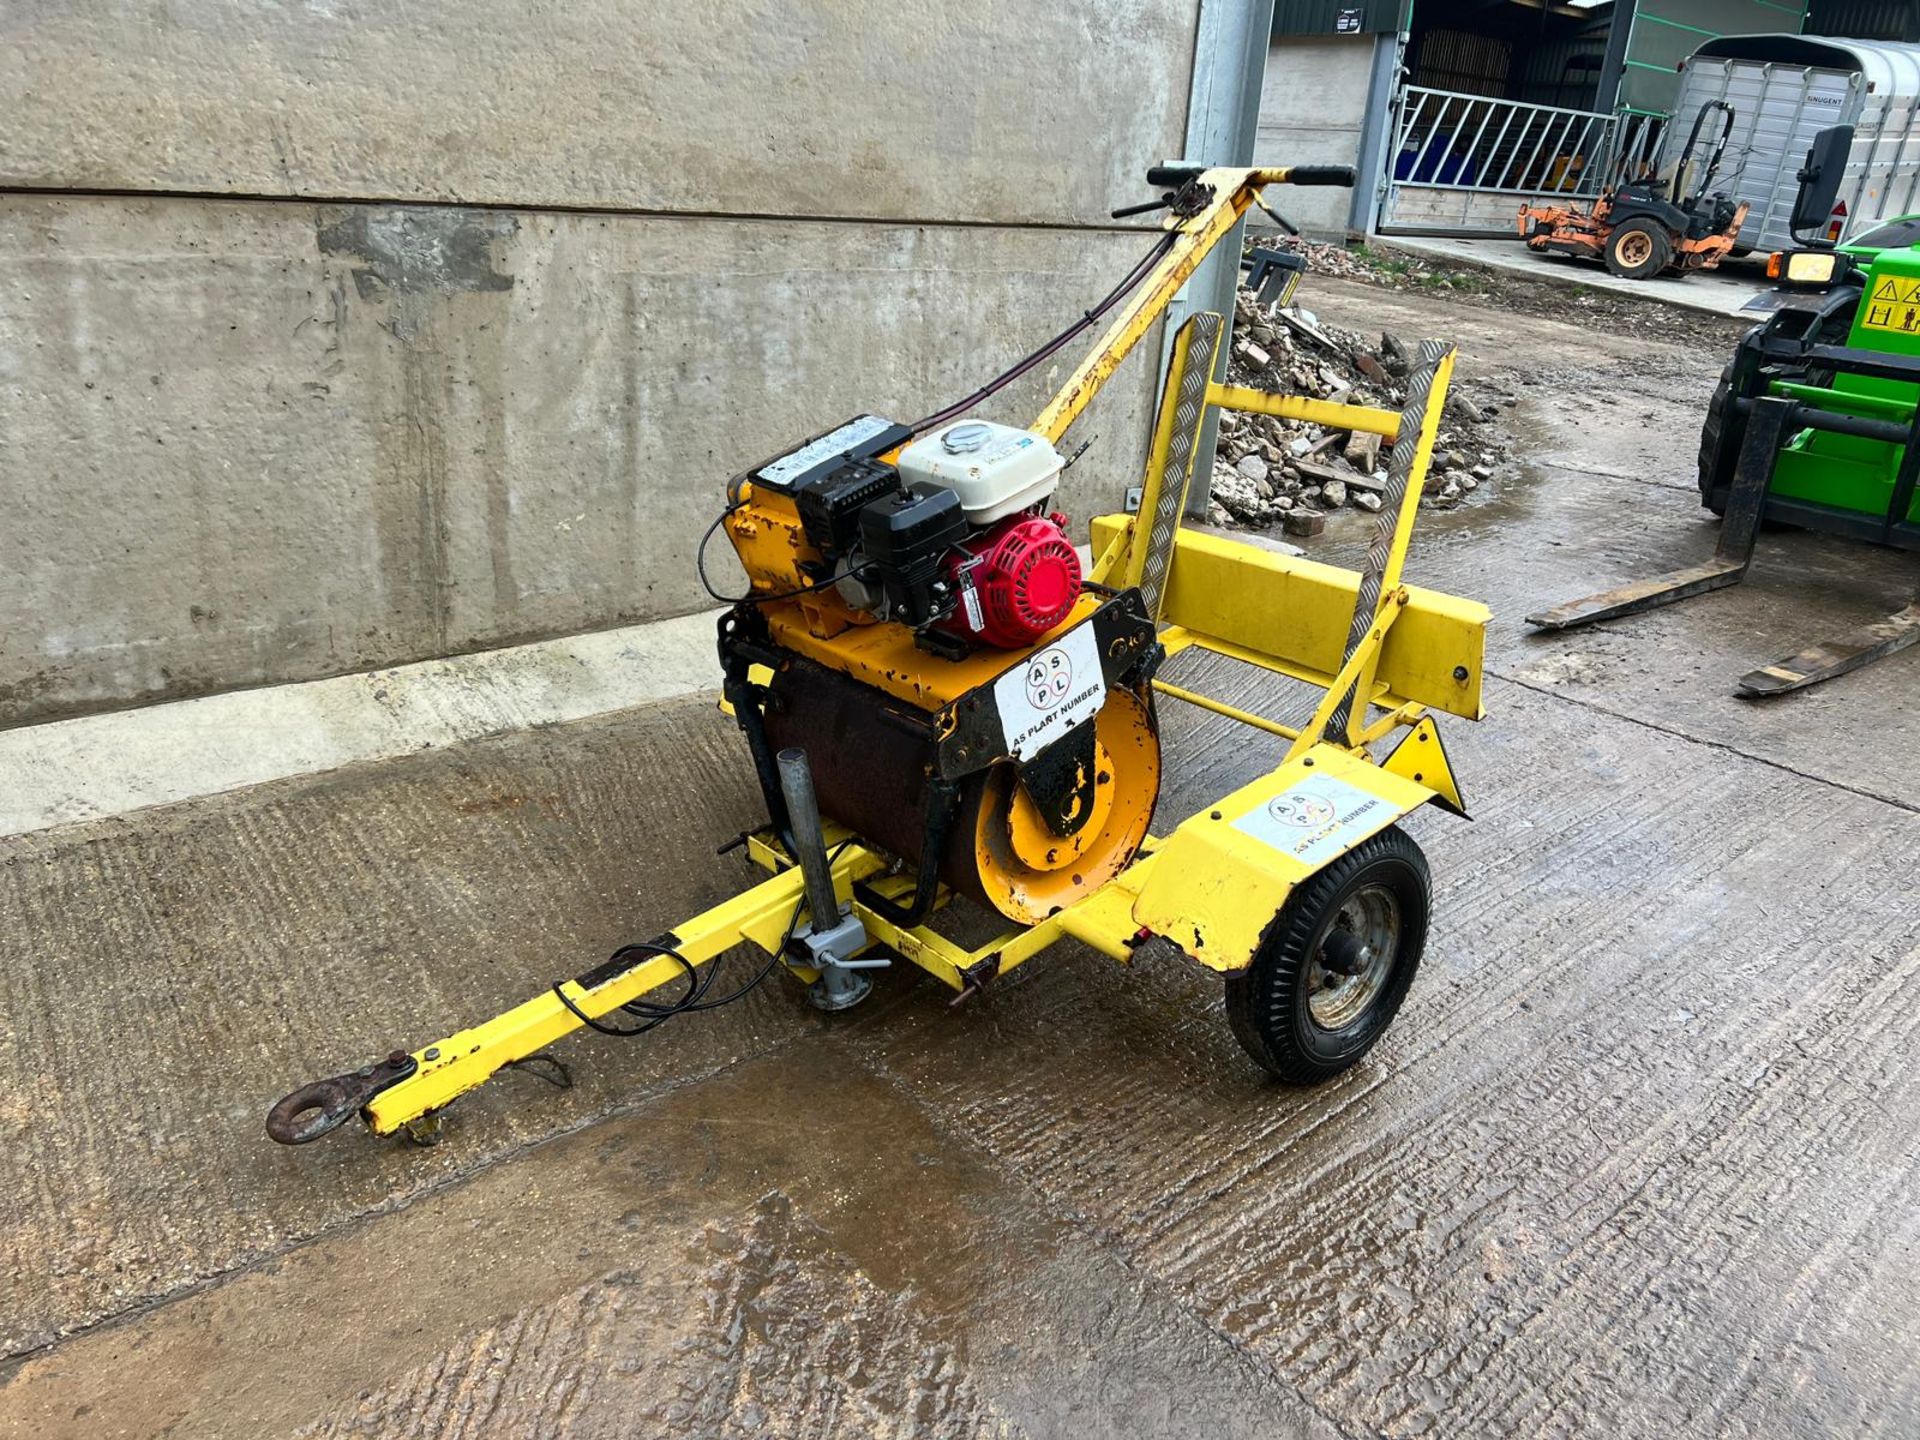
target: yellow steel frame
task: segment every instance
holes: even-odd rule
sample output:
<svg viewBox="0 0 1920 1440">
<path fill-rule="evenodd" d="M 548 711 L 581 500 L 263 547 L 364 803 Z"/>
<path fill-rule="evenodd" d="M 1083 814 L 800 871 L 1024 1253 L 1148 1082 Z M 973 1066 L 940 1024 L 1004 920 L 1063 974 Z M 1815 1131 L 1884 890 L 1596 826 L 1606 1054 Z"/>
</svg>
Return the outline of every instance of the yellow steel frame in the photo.
<svg viewBox="0 0 1920 1440">
<path fill-rule="evenodd" d="M 837 896 L 865 925 L 872 944 L 887 948 L 963 994 L 1011 970 L 1067 934 L 1123 962 L 1131 957 L 1131 904 L 1152 867 L 1146 858 L 1075 906 L 1031 927 L 1016 927 L 972 950 L 926 926 L 902 927 L 863 904 L 853 893 L 852 882 L 880 875 L 891 863 L 886 856 L 855 843 L 838 848 L 847 833 L 829 826 L 826 838 L 838 851 L 832 867 Z M 370 1128 L 381 1136 L 412 1128 L 506 1066 L 538 1052 L 580 1027 L 582 1021 L 550 989 L 491 1019 L 414 1052 L 416 1072 L 374 1096 L 362 1112 Z M 747 942 L 772 955 L 803 906 L 801 874 L 775 840 L 763 833 L 749 838 L 751 859 L 775 872 L 769 878 L 674 928 L 674 949 L 695 968 Z M 598 1019 L 658 989 L 686 983 L 687 969 L 665 957 L 653 957 L 591 989 L 569 980 L 561 986 L 577 1011 Z M 911 888 L 910 881 L 898 876 L 876 880 L 875 890 L 892 898 Z M 811 982 L 817 973 L 797 965 L 789 966 L 800 979 Z M 942 889 L 939 905 L 951 897 Z"/>
<path fill-rule="evenodd" d="M 1288 183 L 1290 168 L 1215 167 L 1198 176 L 1197 190 L 1212 197 L 1192 215 L 1169 217 L 1165 227 L 1178 233 L 1174 244 L 1122 307 L 1092 352 L 1075 369 L 1040 414 L 1031 428 L 1057 442 L 1131 350 L 1150 330 L 1181 287 L 1214 246 L 1231 231 L 1267 185 Z"/>
<path fill-rule="evenodd" d="M 1287 726 L 1171 682 L 1156 681 L 1160 693 L 1210 710 L 1291 742 L 1279 768 L 1220 804 L 1244 809 L 1317 764 L 1379 793 L 1397 815 L 1431 798 L 1457 807 L 1459 797 L 1426 711 L 1431 706 L 1478 718 L 1483 608 L 1402 585 L 1399 577 L 1452 361 L 1449 354 L 1435 383 L 1373 624 L 1359 644 L 1342 654 L 1359 577 L 1347 571 L 1267 554 L 1225 538 L 1177 530 L 1160 636 L 1170 653 L 1199 648 L 1321 686 L 1326 693 L 1306 726 Z M 1148 931 L 1171 936 L 1202 962 L 1227 971 L 1246 965 L 1252 949 L 1207 914 L 1184 862 L 1162 860 L 1201 832 L 1242 888 L 1233 903 L 1247 910 L 1246 883 L 1281 895 L 1293 877 L 1274 878 L 1233 844 L 1220 851 L 1219 829 L 1194 833 L 1195 822 L 1222 818 L 1219 807 L 1182 825 L 1165 841 L 1151 837 L 1124 873 L 1036 926 L 1013 928 L 981 947 L 966 948 L 926 926 L 900 927 L 856 899 L 856 879 L 894 897 L 911 887 L 908 877 L 886 874 L 891 861 L 842 833 L 832 868 L 837 894 L 864 923 L 870 938 L 964 995 L 1068 935 L 1124 963 Z M 1040 415 L 1033 428 L 1055 440 L 1068 428 L 1214 245 L 1228 233 L 1265 185 L 1287 182 L 1285 168 L 1218 168 L 1200 177 L 1212 198 L 1195 213 L 1166 221 L 1179 237 Z M 540 1051 L 581 1026 L 581 1019 L 551 991 L 413 1053 L 416 1072 L 374 1096 L 361 1113 L 376 1134 L 415 1129 L 504 1066 Z M 749 842 L 750 857 L 773 872 L 766 880 L 674 927 L 673 948 L 692 966 L 704 965 L 745 942 L 773 954 L 803 907 L 801 876 L 776 843 L 762 834 Z M 1208 383 L 1206 404 L 1396 437 L 1402 419 L 1396 413 Z M 686 977 L 684 966 L 657 956 L 589 988 L 569 980 L 563 988 L 574 1009 L 595 1019 Z M 1134 516 L 1106 516 L 1094 524 L 1095 579 L 1139 580 L 1146 542 Z M 1176 407 L 1162 405 L 1140 517 L 1152 515 Z M 1325 733 L 1341 696 L 1350 691 L 1389 708 L 1379 721 L 1367 722 L 1368 704 L 1354 704 L 1347 732 L 1330 743 Z M 1318 628 L 1310 643 L 1289 648 L 1249 615 L 1273 615 L 1289 626 L 1309 616 Z M 1370 761 L 1365 745 L 1407 725 L 1415 728 L 1409 742 L 1381 765 Z M 1397 651 L 1388 638 L 1419 632 Z M 1276 587 L 1289 587 L 1290 601 L 1276 605 Z M 1438 661 L 1421 661 L 1423 648 L 1441 652 Z"/>
</svg>

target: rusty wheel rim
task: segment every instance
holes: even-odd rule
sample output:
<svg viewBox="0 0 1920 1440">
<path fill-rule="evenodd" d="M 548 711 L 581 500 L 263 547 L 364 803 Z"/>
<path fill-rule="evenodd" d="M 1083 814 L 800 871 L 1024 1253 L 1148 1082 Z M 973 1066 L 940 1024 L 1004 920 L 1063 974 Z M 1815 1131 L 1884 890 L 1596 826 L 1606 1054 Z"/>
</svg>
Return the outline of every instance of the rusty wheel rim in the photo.
<svg viewBox="0 0 1920 1440">
<path fill-rule="evenodd" d="M 1307 976 L 1309 1014 L 1313 1024 L 1323 1031 L 1335 1031 L 1353 1025 L 1372 1007 L 1385 988 L 1400 948 L 1401 920 L 1399 901 L 1389 888 L 1376 884 L 1363 886 L 1344 901 L 1314 949 Z M 1326 935 L 1333 930 L 1343 931 L 1360 945 L 1361 966 L 1357 973 L 1343 974 L 1326 964 Z"/>
<path fill-rule="evenodd" d="M 1618 248 L 1619 256 L 1624 265 L 1635 267 L 1646 262 L 1651 256 L 1653 248 L 1652 237 L 1644 232 L 1635 231 L 1629 234 L 1622 240 Z"/>
</svg>

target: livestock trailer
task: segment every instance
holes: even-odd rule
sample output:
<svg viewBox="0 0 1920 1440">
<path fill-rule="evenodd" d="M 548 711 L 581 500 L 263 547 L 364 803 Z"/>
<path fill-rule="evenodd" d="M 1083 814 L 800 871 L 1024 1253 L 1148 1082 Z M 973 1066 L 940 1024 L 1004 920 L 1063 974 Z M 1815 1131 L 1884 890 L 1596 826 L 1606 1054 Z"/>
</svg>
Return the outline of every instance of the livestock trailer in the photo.
<svg viewBox="0 0 1920 1440">
<path fill-rule="evenodd" d="M 1834 216 L 1846 233 L 1858 233 L 1888 217 L 1909 213 L 1920 205 L 1920 45 L 1783 34 L 1723 36 L 1704 42 L 1682 65 L 1682 86 L 1674 108 L 1675 117 L 1691 117 L 1708 101 L 1731 103 L 1737 117 L 1718 189 L 1751 207 L 1738 239 L 1738 251 L 1767 251 L 1794 247 L 1788 224 L 1798 183 L 1796 174 L 1816 133 L 1833 126 L 1852 125 L 1854 136 Z M 1678 120 L 1669 123 L 1664 143 L 1676 151 L 1686 129 Z M 1662 155 L 1663 169 L 1673 163 L 1672 155 Z"/>
</svg>

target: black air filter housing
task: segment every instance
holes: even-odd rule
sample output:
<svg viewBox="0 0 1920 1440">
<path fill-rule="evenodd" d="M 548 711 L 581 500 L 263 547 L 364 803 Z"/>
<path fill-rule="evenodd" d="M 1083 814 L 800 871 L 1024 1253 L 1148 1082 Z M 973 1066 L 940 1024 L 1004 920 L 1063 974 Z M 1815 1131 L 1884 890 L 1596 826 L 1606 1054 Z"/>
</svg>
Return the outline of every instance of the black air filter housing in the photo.
<svg viewBox="0 0 1920 1440">
<path fill-rule="evenodd" d="M 829 559 L 848 553 L 860 536 L 860 515 L 870 504 L 905 488 L 893 466 L 869 459 L 850 460 L 830 471 L 806 481 L 795 493 L 795 504 L 808 539 Z"/>
<path fill-rule="evenodd" d="M 867 505 L 858 518 L 861 553 L 887 591 L 890 617 L 916 628 L 946 613 L 954 600 L 940 580 L 941 562 L 950 548 L 971 533 L 958 494 L 941 486 L 919 485 Z"/>
</svg>

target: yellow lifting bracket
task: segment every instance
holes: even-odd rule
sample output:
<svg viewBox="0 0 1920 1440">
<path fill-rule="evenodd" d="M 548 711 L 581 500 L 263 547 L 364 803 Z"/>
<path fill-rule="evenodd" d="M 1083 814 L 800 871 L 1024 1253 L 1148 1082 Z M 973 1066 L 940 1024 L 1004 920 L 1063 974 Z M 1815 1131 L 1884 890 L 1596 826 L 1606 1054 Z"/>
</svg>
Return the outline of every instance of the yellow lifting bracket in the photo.
<svg viewBox="0 0 1920 1440">
<path fill-rule="evenodd" d="M 1464 815 L 1459 790 L 1427 706 L 1478 719 L 1486 610 L 1474 603 L 1413 591 L 1401 579 L 1455 357 L 1450 347 L 1423 343 L 1408 377 L 1408 401 L 1401 415 L 1208 384 L 1204 403 L 1368 430 L 1393 439 L 1386 494 L 1363 572 L 1354 573 L 1261 552 L 1229 538 L 1176 532 L 1168 545 L 1139 542 L 1148 502 L 1137 517 L 1104 517 L 1095 525 L 1095 543 L 1103 555 L 1125 556 L 1129 576 L 1166 569 L 1170 578 L 1153 611 L 1170 654 L 1195 647 L 1230 656 L 1321 686 L 1321 696 L 1308 723 L 1292 728 L 1159 678 L 1155 689 L 1290 741 L 1277 768 L 1183 823 L 1157 848 L 1155 872 L 1140 888 L 1130 916 L 1147 932 L 1165 936 L 1202 965 L 1233 975 L 1250 966 L 1270 922 L 1302 882 L 1427 802 Z M 1155 491 L 1173 409 L 1175 375 L 1170 375 L 1145 492 Z M 1365 747 L 1404 726 L 1412 730 L 1385 762 L 1375 764 Z M 1403 619 L 1419 616 L 1420 644 L 1389 649 Z M 1377 722 L 1366 717 L 1376 702 L 1388 712 Z M 1186 331 L 1173 349 L 1177 360 L 1188 348 Z M 1198 435 L 1202 415 L 1182 415 Z M 1285 615 L 1284 631 L 1274 629 L 1274 612 Z"/>
</svg>

